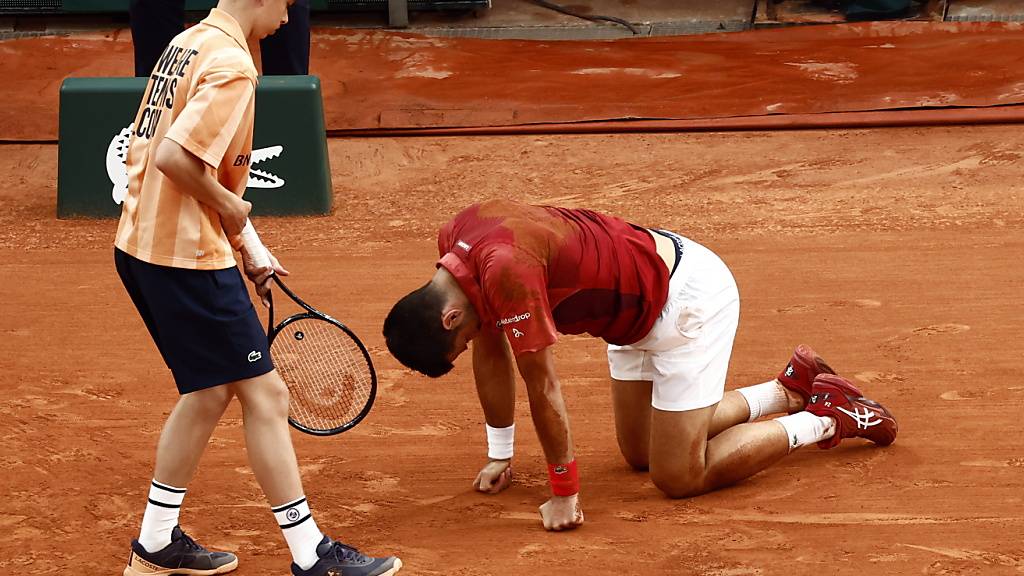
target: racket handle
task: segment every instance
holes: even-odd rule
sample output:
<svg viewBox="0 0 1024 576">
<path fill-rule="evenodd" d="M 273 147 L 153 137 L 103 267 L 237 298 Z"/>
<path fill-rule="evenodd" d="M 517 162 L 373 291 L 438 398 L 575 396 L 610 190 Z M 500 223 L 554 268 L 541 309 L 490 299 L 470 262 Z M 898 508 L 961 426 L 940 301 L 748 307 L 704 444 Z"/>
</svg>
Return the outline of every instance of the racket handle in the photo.
<svg viewBox="0 0 1024 576">
<path fill-rule="evenodd" d="M 262 243 L 251 221 L 247 220 L 245 225 L 241 233 L 241 239 L 247 253 L 257 267 L 270 267 L 271 264 L 267 249 Z"/>
</svg>

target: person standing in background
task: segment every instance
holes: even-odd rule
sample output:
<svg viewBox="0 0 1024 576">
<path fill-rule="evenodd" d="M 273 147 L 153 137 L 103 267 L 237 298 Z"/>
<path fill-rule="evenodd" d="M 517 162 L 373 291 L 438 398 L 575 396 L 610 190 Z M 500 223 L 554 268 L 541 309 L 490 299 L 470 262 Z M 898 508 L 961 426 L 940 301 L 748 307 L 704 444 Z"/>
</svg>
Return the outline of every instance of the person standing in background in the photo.
<svg viewBox="0 0 1024 576">
<path fill-rule="evenodd" d="M 185 0 L 130 0 L 129 5 L 130 24 L 132 32 L 134 51 L 135 77 L 148 77 L 155 66 L 158 59 L 171 40 L 185 28 Z M 263 75 L 307 75 L 309 71 L 310 29 L 310 11 L 309 0 L 296 0 L 288 9 L 288 22 L 272 35 L 260 40 L 260 47 Z"/>
</svg>

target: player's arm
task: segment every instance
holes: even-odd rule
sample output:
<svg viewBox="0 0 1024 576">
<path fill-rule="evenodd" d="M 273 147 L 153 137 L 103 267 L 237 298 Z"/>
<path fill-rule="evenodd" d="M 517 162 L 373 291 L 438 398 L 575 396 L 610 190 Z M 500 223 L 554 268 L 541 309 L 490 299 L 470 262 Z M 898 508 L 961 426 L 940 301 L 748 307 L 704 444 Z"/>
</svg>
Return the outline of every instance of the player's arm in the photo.
<svg viewBox="0 0 1024 576">
<path fill-rule="evenodd" d="M 484 329 L 472 340 L 473 370 L 478 395 L 484 414 L 487 427 L 489 461 L 475 478 L 474 487 L 479 491 L 495 494 L 507 488 L 511 481 L 511 463 L 514 434 L 515 387 L 515 366 L 510 346 L 504 333 L 496 330 Z"/>
<path fill-rule="evenodd" d="M 251 209 L 251 204 L 225 188 L 210 174 L 204 161 L 173 140 L 164 137 L 157 148 L 155 158 L 155 166 L 184 193 L 190 195 L 198 201 L 212 208 L 219 214 L 226 233 L 230 237 L 239 236 Z"/>
<path fill-rule="evenodd" d="M 555 368 L 552 350 L 549 346 L 539 351 L 520 354 L 517 358 L 519 371 L 526 383 L 533 422 L 548 463 L 550 478 L 554 495 L 540 509 L 545 528 L 549 530 L 563 530 L 575 528 L 583 523 L 583 516 L 578 503 L 579 486 L 568 416 Z"/>
</svg>

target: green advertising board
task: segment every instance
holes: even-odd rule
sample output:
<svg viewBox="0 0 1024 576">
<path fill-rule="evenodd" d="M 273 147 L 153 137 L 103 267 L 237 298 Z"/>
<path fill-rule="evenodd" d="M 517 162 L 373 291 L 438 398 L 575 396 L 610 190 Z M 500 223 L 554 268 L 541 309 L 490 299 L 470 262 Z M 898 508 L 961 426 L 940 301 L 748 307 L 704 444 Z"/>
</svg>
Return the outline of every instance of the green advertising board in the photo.
<svg viewBox="0 0 1024 576">
<path fill-rule="evenodd" d="M 319 79 L 313 76 L 261 76 L 256 93 L 255 127 L 249 184 L 244 197 L 253 203 L 253 215 L 286 215 L 325 214 L 331 211 L 332 191 Z M 142 99 L 147 78 L 67 78 L 60 90 L 57 215 L 61 218 L 80 217 L 119 217 L 121 203 L 127 190 L 127 176 L 124 160 L 136 112 Z"/>
</svg>

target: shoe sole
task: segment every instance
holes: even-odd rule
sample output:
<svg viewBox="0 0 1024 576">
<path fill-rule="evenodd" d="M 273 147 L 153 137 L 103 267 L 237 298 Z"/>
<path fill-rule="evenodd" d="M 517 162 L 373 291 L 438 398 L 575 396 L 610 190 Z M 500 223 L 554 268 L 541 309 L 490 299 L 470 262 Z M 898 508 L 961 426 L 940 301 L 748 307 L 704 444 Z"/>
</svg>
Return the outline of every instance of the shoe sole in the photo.
<svg viewBox="0 0 1024 576">
<path fill-rule="evenodd" d="M 151 569 L 146 566 L 145 571 L 136 570 L 130 563 L 123 571 L 123 576 L 168 576 L 172 575 L 195 576 L 210 576 L 227 573 L 236 569 L 238 565 L 237 558 L 231 562 L 215 569 L 205 570 L 176 568 L 174 569 Z"/>
<path fill-rule="evenodd" d="M 396 558 L 394 563 L 391 569 L 376 576 L 392 576 L 395 574 L 397 574 L 403 565 L 400 559 Z"/>
</svg>

